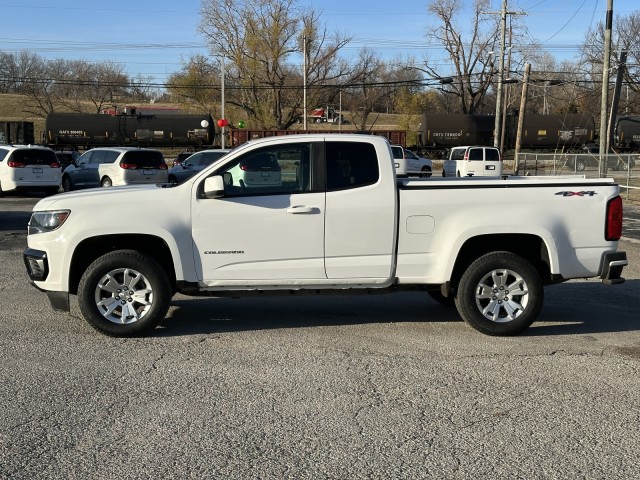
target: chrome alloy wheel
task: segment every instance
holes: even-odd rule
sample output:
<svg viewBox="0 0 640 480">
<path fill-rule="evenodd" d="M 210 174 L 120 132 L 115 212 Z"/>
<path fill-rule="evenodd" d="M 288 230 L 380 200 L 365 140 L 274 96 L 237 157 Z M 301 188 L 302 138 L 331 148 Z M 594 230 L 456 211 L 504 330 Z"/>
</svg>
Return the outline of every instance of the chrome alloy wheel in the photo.
<svg viewBox="0 0 640 480">
<path fill-rule="evenodd" d="M 96 286 L 94 298 L 96 306 L 101 315 L 108 321 L 118 324 L 127 324 L 134 323 L 143 318 L 152 307 L 154 295 L 149 281 L 142 273 L 130 268 L 118 268 L 107 273 L 100 279 Z"/>
<path fill-rule="evenodd" d="M 520 316 L 526 310 L 529 298 L 529 290 L 525 281 L 519 274 L 511 270 L 505 269 L 493 270 L 483 277 L 477 285 L 475 294 L 476 304 L 479 310 L 484 317 L 494 322 L 500 323 L 504 323 L 512 321 Z"/>
</svg>

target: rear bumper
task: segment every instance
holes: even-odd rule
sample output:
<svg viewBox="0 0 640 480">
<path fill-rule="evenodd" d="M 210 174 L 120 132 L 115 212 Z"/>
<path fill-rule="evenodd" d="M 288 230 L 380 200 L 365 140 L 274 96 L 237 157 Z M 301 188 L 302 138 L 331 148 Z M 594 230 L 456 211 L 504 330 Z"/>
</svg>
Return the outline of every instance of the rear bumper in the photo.
<svg viewBox="0 0 640 480">
<path fill-rule="evenodd" d="M 603 283 L 608 284 L 621 284 L 626 280 L 621 277 L 623 268 L 628 265 L 626 252 L 614 252 L 612 253 L 606 253 L 604 256 L 599 277 L 601 278 Z"/>
</svg>

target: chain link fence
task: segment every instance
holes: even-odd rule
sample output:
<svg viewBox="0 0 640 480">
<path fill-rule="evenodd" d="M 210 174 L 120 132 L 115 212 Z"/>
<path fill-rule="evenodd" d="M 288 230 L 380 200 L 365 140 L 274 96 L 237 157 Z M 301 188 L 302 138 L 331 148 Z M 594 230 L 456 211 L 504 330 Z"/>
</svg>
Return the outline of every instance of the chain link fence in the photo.
<svg viewBox="0 0 640 480">
<path fill-rule="evenodd" d="M 640 154 L 609 154 L 603 155 L 587 153 L 558 154 L 520 153 L 513 163 L 513 172 L 518 175 L 554 176 L 571 175 L 577 175 L 589 178 L 607 177 L 614 178 L 623 190 L 625 199 L 640 203 Z"/>
</svg>

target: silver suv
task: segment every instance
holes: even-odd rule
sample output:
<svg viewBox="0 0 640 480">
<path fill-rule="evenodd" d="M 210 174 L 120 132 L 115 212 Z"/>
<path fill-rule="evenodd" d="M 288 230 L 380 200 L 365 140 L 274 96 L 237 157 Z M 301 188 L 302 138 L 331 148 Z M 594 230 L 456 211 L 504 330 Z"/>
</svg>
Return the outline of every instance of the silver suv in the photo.
<svg viewBox="0 0 640 480">
<path fill-rule="evenodd" d="M 68 191 L 85 188 L 118 186 L 123 185 L 151 183 L 166 183 L 168 179 L 168 168 L 161 151 L 132 147 L 106 147 L 92 149 L 83 154 L 64 170 L 62 178 L 62 186 L 64 191 Z"/>
<path fill-rule="evenodd" d="M 41 190 L 49 194 L 53 194 L 59 191 L 61 183 L 61 166 L 53 150 L 49 148 L 41 146 L 11 145 L 0 145 L 0 193 L 8 191 L 33 190 Z"/>
</svg>

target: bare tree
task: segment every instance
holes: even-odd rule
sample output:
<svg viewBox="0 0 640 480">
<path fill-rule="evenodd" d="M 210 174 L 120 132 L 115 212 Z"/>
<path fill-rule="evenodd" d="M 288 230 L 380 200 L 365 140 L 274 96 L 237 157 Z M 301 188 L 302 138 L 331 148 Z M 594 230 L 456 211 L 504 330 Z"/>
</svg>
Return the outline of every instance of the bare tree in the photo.
<svg viewBox="0 0 640 480">
<path fill-rule="evenodd" d="M 489 54 L 496 51 L 498 35 L 498 24 L 495 16 L 485 14 L 490 8 L 489 0 L 475 0 L 473 15 L 464 17 L 466 29 L 457 25 L 456 20 L 462 9 L 462 0 L 431 0 L 428 5 L 428 10 L 435 15 L 440 24 L 428 31 L 428 38 L 442 45 L 449 56 L 453 70 L 452 75 L 448 72 L 443 73 L 442 69 L 431 65 L 428 59 L 425 63 L 424 70 L 434 78 L 451 77 L 453 82 L 447 85 L 447 91 L 459 98 L 459 108 L 461 113 L 471 114 L 476 112 L 483 103 L 485 97 L 494 80 L 496 72 L 495 55 Z"/>
<path fill-rule="evenodd" d="M 337 53 L 350 39 L 337 35 L 329 36 L 327 32 L 319 27 L 319 14 L 313 10 L 299 8 L 294 0 L 265 0 L 258 2 L 247 0 L 204 0 L 202 4 L 200 30 L 206 37 L 211 53 L 215 57 L 227 59 L 226 77 L 229 85 L 227 101 L 241 108 L 248 117 L 263 127 L 287 128 L 296 122 L 301 115 L 303 75 L 301 66 L 293 66 L 289 63 L 292 56 L 306 51 L 308 65 L 307 70 L 308 90 L 311 95 L 311 103 L 316 98 L 321 98 L 323 87 L 344 76 L 342 70 L 346 64 L 337 61 Z"/>
<path fill-rule="evenodd" d="M 633 112 L 640 111 L 640 84 L 636 81 L 640 75 L 640 50 L 636 47 L 640 42 L 640 11 L 635 11 L 626 16 L 616 16 L 613 24 L 611 58 L 612 69 L 616 68 L 620 61 L 620 53 L 624 48 L 628 53 L 624 78 L 624 84 L 631 94 L 621 99 L 620 107 Z M 601 77 L 604 53 L 604 25 L 601 21 L 595 28 L 588 31 L 581 47 L 582 63 L 585 69 L 585 76 L 595 82 L 599 82 Z M 594 83 L 594 95 L 600 95 L 598 85 Z"/>
</svg>

